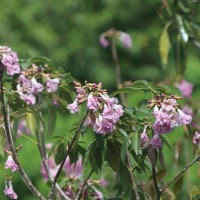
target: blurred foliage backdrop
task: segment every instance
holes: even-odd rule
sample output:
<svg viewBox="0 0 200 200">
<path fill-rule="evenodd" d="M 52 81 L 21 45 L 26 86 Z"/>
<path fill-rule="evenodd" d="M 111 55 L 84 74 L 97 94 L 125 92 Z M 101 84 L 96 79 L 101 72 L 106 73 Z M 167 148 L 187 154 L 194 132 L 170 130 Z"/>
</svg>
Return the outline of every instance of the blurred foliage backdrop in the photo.
<svg viewBox="0 0 200 200">
<path fill-rule="evenodd" d="M 113 27 L 117 29 L 131 34 L 133 41 L 133 47 L 129 49 L 119 46 L 118 50 L 122 72 L 122 80 L 129 80 L 146 79 L 150 81 L 161 81 L 164 77 L 159 54 L 159 40 L 162 30 L 166 23 L 166 17 L 161 13 L 163 12 L 161 0 L 147 1 L 115 0 L 100 0 L 96 1 L 92 0 L 68 0 L 62 1 L 50 0 L 46 1 L 42 0 L 29 0 L 11 1 L 1 0 L 0 13 L 0 44 L 10 46 L 13 50 L 17 52 L 20 58 L 28 58 L 34 56 L 45 56 L 53 60 L 56 66 L 63 66 L 67 72 L 71 72 L 73 76 L 82 81 L 87 80 L 90 82 L 103 82 L 105 88 L 115 89 L 115 79 L 113 62 L 109 48 L 103 49 L 99 43 L 99 35 L 108 29 Z M 188 48 L 189 56 L 187 62 L 186 78 L 197 86 L 200 86 L 199 76 L 200 72 L 199 64 L 200 62 L 200 54 L 197 48 L 190 44 Z M 38 186 L 43 185 L 41 179 L 37 179 L 40 169 L 36 162 L 39 158 L 37 150 L 30 149 L 22 153 L 27 155 L 30 162 L 24 162 L 26 170 L 31 172 L 31 177 Z M 23 188 L 20 194 L 20 189 L 22 182 L 15 176 L 13 181 L 17 192 L 26 199 L 34 199 L 27 190 L 25 193 Z M 60 131 L 67 127 L 62 127 L 65 121 L 62 116 L 62 121 L 57 125 Z M 1 179 L 1 190 L 3 190 L 4 180 Z M 29 145 L 25 142 L 23 149 L 27 149 Z M 199 15 L 193 21 L 200 22 Z M 199 7 L 196 7 L 197 13 L 200 12 Z M 167 158 L 167 162 L 171 160 L 172 165 L 172 158 Z M 19 181 L 16 185 L 15 178 Z M 1 167 L 5 164 L 1 162 Z M 169 4 L 173 1 L 168 0 Z M 2 196 L 1 199 L 6 198 Z"/>
</svg>

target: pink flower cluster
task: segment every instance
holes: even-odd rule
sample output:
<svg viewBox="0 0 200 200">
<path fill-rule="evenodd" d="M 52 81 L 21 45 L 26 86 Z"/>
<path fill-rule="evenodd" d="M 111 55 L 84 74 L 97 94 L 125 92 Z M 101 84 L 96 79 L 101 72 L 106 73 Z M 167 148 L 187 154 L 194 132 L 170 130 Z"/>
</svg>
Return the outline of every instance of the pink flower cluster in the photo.
<svg viewBox="0 0 200 200">
<path fill-rule="evenodd" d="M 149 101 L 150 105 L 147 107 L 154 107 L 154 111 L 155 121 L 152 128 L 153 128 L 154 134 L 152 139 L 149 143 L 155 148 L 162 148 L 163 145 L 161 140 L 159 136 L 161 134 L 169 133 L 169 132 L 173 131 L 174 128 L 177 127 L 191 123 L 192 119 L 192 116 L 186 114 L 180 109 L 178 104 L 177 104 L 176 100 L 180 99 L 180 97 L 172 95 L 171 96 L 167 96 L 163 94 L 161 95 L 157 95 L 154 99 Z M 148 141 L 148 137 L 147 137 L 144 132 L 141 136 L 142 143 L 146 143 Z"/>
<path fill-rule="evenodd" d="M 51 79 L 44 73 L 40 73 L 40 71 L 38 67 L 34 65 L 32 71 L 27 71 L 24 70 L 20 76 L 19 75 L 17 82 L 18 80 L 17 90 L 18 94 L 19 94 L 21 99 L 25 101 L 28 105 L 34 105 L 36 102 L 36 95 L 40 93 L 44 90 L 45 87 L 40 83 L 36 80 L 36 75 L 40 75 L 46 78 L 47 80 L 45 84 L 46 84 L 46 90 L 48 93 L 55 92 L 58 88 L 60 81 L 58 78 Z"/>
<path fill-rule="evenodd" d="M 73 103 L 68 105 L 67 107 L 70 111 L 72 113 L 79 112 L 79 108 L 78 105 L 84 103 L 82 102 L 87 102 L 87 108 L 89 112 L 89 116 L 87 118 L 85 122 L 85 125 L 91 126 L 95 132 L 101 134 L 105 134 L 113 132 L 115 130 L 117 122 L 119 121 L 119 119 L 123 114 L 123 110 L 122 106 L 118 104 L 118 102 L 117 98 L 110 98 L 107 93 L 107 91 L 102 89 L 102 87 L 101 83 L 97 85 L 98 84 L 92 83 L 88 83 L 84 86 L 76 82 L 75 81 L 77 96 Z"/>
<path fill-rule="evenodd" d="M 105 48 L 107 48 L 110 44 L 109 39 L 108 41 L 107 37 L 111 37 L 112 39 L 112 37 L 116 38 L 120 41 L 121 41 L 123 45 L 127 48 L 131 48 L 132 44 L 132 40 L 130 35 L 127 33 L 117 30 L 113 29 L 109 29 L 109 30 L 101 34 L 99 40 L 100 44 Z"/>
<path fill-rule="evenodd" d="M 5 169 L 6 169 L 10 168 L 12 171 L 13 172 L 18 171 L 18 169 L 19 169 L 17 165 L 13 159 L 12 155 L 9 155 L 7 161 L 5 163 Z"/>
<path fill-rule="evenodd" d="M 16 53 L 11 50 L 12 49 L 6 46 L 0 46 L 0 59 L 5 68 L 6 68 L 8 76 L 9 75 L 13 75 L 20 72 L 20 66 L 18 62 L 19 62 L 19 60 Z"/>
</svg>

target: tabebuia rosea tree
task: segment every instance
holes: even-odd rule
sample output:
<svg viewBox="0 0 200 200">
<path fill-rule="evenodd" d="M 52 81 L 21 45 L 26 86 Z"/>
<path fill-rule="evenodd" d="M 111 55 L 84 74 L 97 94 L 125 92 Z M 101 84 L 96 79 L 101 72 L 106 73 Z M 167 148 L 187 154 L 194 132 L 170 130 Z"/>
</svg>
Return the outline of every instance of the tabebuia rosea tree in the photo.
<svg viewBox="0 0 200 200">
<path fill-rule="evenodd" d="M 70 200 L 93 199 L 134 199 L 138 200 L 153 199 L 168 199 L 183 198 L 176 188 L 183 183 L 185 172 L 200 161 L 199 146 L 200 142 L 199 111 L 199 100 L 192 99 L 193 84 L 185 80 L 184 73 L 186 66 L 178 62 L 174 65 L 175 73 L 172 77 L 171 71 L 167 70 L 167 78 L 161 83 L 155 83 L 144 80 L 129 81 L 124 84 L 121 75 L 120 61 L 117 52 L 117 47 L 132 49 L 132 38 L 130 34 L 111 28 L 100 35 L 99 41 L 103 48 L 110 48 L 113 59 L 117 91 L 109 92 L 104 88 L 103 83 L 80 82 L 62 69 L 53 65 L 52 61 L 44 57 L 36 57 L 28 59 L 19 59 L 16 52 L 6 46 L 0 46 L 0 104 L 1 108 L 0 125 L 0 153 L 4 160 L 4 173 L 5 185 L 3 193 L 10 199 L 22 199 L 15 187 L 14 174 L 19 173 L 26 187 L 39 199 L 44 200 L 63 199 Z M 192 29 L 186 30 L 182 22 L 188 19 L 179 13 L 180 5 L 173 5 L 179 9 L 171 9 L 166 1 L 162 1 L 163 7 L 172 19 L 166 24 L 160 38 L 160 53 L 161 61 L 166 70 L 170 68 L 168 54 L 174 53 L 173 48 L 180 48 L 181 51 L 185 51 L 186 43 L 191 42 L 197 46 L 198 39 L 192 35 Z M 38 178 L 43 179 L 43 184 L 48 186 L 48 191 L 44 191 L 34 183 L 24 166 L 24 162 L 29 162 L 27 158 L 22 158 L 22 152 L 27 150 L 18 141 L 22 138 L 37 148 L 40 159 L 37 164 L 40 169 Z M 171 160 L 175 154 L 175 166 L 180 158 L 180 145 L 187 144 L 191 147 L 184 151 L 192 151 L 191 159 L 185 164 L 183 169 L 179 169 L 176 175 L 164 181 L 163 177 L 174 167 L 169 168 L 168 164 L 165 160 L 167 147 L 171 153 Z M 187 191 L 190 196 L 198 199 L 199 195 L 198 180 L 193 191 Z M 63 126 L 61 121 L 62 117 L 68 128 L 60 133 L 55 131 L 57 126 Z M 168 28 L 175 25 L 177 29 L 172 39 Z M 170 137 L 176 135 L 175 148 L 171 144 Z M 171 185 L 177 186 L 172 190 Z"/>
</svg>

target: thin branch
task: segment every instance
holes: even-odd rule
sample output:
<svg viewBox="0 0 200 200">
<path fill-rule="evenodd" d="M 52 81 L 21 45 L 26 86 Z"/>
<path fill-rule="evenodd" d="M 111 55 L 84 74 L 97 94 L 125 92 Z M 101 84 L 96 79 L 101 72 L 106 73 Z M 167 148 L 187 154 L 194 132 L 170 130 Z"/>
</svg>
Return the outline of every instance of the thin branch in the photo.
<svg viewBox="0 0 200 200">
<path fill-rule="evenodd" d="M 93 172 L 93 168 L 90 173 L 86 179 L 85 180 L 83 184 L 79 190 L 77 196 L 75 200 L 80 200 L 81 198 L 81 196 L 84 190 L 85 186 L 86 186 L 89 179 L 94 171 Z"/>
<path fill-rule="evenodd" d="M 136 198 L 136 200 L 140 200 L 140 198 L 137 190 L 137 186 L 135 182 L 135 179 L 131 169 L 132 168 L 131 163 L 130 157 L 130 153 L 128 151 L 126 152 L 127 158 L 129 171 L 131 179 L 133 190 L 135 194 Z"/>
<path fill-rule="evenodd" d="M 24 170 L 21 166 L 17 158 L 17 156 L 16 151 L 14 146 L 11 132 L 10 127 L 9 111 L 9 107 L 7 104 L 7 111 L 6 110 L 5 102 L 4 99 L 3 82 L 3 73 L 4 67 L 1 62 L 0 65 L 0 97 L 2 105 L 2 109 L 4 120 L 5 130 L 7 138 L 8 143 L 11 151 L 12 153 L 13 160 L 14 160 L 19 169 L 19 172 L 22 177 L 23 180 L 26 185 L 29 189 L 31 191 L 39 198 L 37 199 L 43 200 L 47 200 L 42 195 L 32 183 L 28 176 Z M 8 114 L 7 112 L 8 111 Z"/>
<path fill-rule="evenodd" d="M 199 156 L 189 164 L 180 172 L 178 173 L 180 174 L 178 174 L 170 181 L 162 188 L 160 192 L 162 193 L 171 185 L 181 177 L 189 168 L 197 162 L 200 161 L 200 156 Z"/>
<path fill-rule="evenodd" d="M 52 185 L 50 194 L 49 199 L 49 200 L 53 200 L 54 193 L 56 182 L 57 184 L 57 180 L 61 172 L 65 162 L 68 156 L 71 151 L 72 148 L 83 125 L 85 121 L 88 114 L 88 111 L 87 111 L 85 116 L 82 120 L 79 126 L 79 127 L 75 133 L 75 134 L 71 142 L 68 147 L 66 154 L 57 172 Z"/>
<path fill-rule="evenodd" d="M 111 46 L 111 50 L 113 59 L 115 66 L 115 75 L 116 79 L 117 89 L 121 89 L 122 88 L 122 84 L 121 75 L 120 67 L 119 63 L 118 58 L 116 47 L 114 40 L 115 39 L 112 39 Z M 122 93 L 121 92 L 120 97 L 121 101 L 123 105 L 127 106 L 127 103 L 125 95 Z"/>
<path fill-rule="evenodd" d="M 158 186 L 156 176 L 155 167 L 152 166 L 152 172 L 154 185 L 156 192 L 156 200 L 159 200 L 161 196 L 161 192 Z"/>
<path fill-rule="evenodd" d="M 41 160 L 42 158 L 42 163 L 47 174 L 48 178 L 52 184 L 53 182 L 53 178 L 50 172 L 47 161 L 46 150 L 45 145 L 44 130 L 43 125 L 40 121 L 40 135 L 39 137 L 39 133 L 37 130 L 36 133 L 37 143 L 40 154 Z M 62 197 L 66 200 L 71 200 L 64 192 L 57 183 L 55 186 L 58 191 Z M 40 95 L 39 97 L 39 113 L 42 118 L 42 99 Z M 41 140 L 40 138 L 41 135 Z"/>
</svg>

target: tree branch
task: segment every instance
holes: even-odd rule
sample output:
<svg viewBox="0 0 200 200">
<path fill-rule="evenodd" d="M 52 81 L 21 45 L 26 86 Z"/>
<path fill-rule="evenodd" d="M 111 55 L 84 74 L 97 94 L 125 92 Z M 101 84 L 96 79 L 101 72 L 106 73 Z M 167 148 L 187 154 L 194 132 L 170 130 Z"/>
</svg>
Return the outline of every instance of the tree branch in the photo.
<svg viewBox="0 0 200 200">
<path fill-rule="evenodd" d="M 38 198 L 38 199 L 42 200 L 46 200 L 42 195 L 32 183 L 28 176 L 24 170 L 21 166 L 17 158 L 17 154 L 14 146 L 11 132 L 10 128 L 9 111 L 9 107 L 7 104 L 7 112 L 4 99 L 3 81 L 3 75 L 4 67 L 2 63 L 0 63 L 0 97 L 2 105 L 2 109 L 4 120 L 5 130 L 7 139 L 10 149 L 12 153 L 13 160 L 14 160 L 19 169 L 19 172 L 24 182 L 31 192 L 35 194 Z"/>
</svg>

